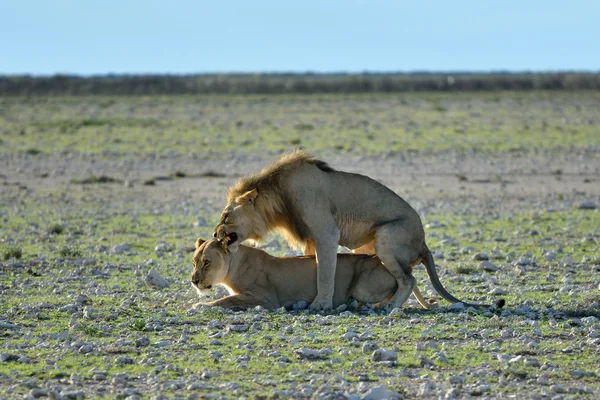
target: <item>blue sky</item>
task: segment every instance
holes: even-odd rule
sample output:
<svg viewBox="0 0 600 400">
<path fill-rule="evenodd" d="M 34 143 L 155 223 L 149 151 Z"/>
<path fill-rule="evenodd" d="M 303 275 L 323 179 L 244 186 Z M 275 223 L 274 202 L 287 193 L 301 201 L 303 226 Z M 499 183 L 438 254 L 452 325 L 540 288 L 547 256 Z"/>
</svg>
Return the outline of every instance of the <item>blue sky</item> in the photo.
<svg viewBox="0 0 600 400">
<path fill-rule="evenodd" d="M 142 0 L 5 0 L 0 2 L 0 74 L 47 74 L 168 73 L 303 71 L 323 72 L 342 71 L 411 71 L 570 70 L 600 70 L 600 0 L 545 1 L 535 0 L 411 1 L 351 0 L 289 1 L 285 0 L 209 1 L 176 0 L 166 1 Z"/>
</svg>

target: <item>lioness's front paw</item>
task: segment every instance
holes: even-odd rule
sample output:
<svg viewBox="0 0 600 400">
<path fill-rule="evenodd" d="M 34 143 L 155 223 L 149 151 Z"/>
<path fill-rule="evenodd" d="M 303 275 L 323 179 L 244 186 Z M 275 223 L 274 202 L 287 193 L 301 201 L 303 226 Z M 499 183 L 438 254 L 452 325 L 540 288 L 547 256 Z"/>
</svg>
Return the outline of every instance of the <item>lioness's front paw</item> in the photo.
<svg viewBox="0 0 600 400">
<path fill-rule="evenodd" d="M 330 301 L 324 300 L 316 299 L 310 304 L 309 309 L 312 310 L 319 310 L 332 309 L 333 305 L 331 299 Z"/>
</svg>

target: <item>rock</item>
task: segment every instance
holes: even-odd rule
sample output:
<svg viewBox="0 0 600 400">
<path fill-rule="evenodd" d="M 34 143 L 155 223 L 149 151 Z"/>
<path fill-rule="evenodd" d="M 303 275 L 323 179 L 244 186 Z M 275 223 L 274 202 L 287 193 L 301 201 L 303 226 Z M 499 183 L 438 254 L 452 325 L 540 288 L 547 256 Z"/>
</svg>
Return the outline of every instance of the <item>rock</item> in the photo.
<svg viewBox="0 0 600 400">
<path fill-rule="evenodd" d="M 518 259 L 516 263 L 519 266 L 527 266 L 531 264 L 531 262 L 530 258 L 526 257 L 522 257 Z"/>
<path fill-rule="evenodd" d="M 237 333 L 245 332 L 249 330 L 249 326 L 248 325 L 236 324 L 234 325 L 229 325 L 226 327 L 226 331 L 233 332 L 239 332 Z"/>
<path fill-rule="evenodd" d="M 79 307 L 75 304 L 68 304 L 66 305 L 58 308 L 59 313 L 60 312 L 65 312 L 69 314 L 73 314 L 73 313 L 77 312 L 78 308 Z"/>
<path fill-rule="evenodd" d="M 72 400 L 80 400 L 85 398 L 85 394 L 83 391 L 79 390 L 64 390 L 60 392 L 61 396 L 65 399 Z"/>
<path fill-rule="evenodd" d="M 149 345 L 150 343 L 150 341 L 148 337 L 142 337 L 135 340 L 135 346 L 138 347 L 145 347 Z"/>
<path fill-rule="evenodd" d="M 479 264 L 479 268 L 482 270 L 490 272 L 495 272 L 499 270 L 499 268 L 495 265 L 489 261 L 483 261 Z"/>
<path fill-rule="evenodd" d="M 473 255 L 472 259 L 476 261 L 488 261 L 490 258 L 488 254 L 484 253 L 477 253 Z"/>
<path fill-rule="evenodd" d="M 371 357 L 371 361 L 375 362 L 386 361 L 392 361 L 392 362 L 397 360 L 397 355 L 394 351 L 382 349 L 377 349 L 372 353 Z"/>
<path fill-rule="evenodd" d="M 557 384 L 550 386 L 550 390 L 555 393 L 566 393 L 566 389 L 564 385 L 560 384 Z"/>
<path fill-rule="evenodd" d="M 340 339 L 344 340 L 348 340 L 348 341 L 353 339 L 354 338 L 358 337 L 358 334 L 355 332 L 349 331 L 351 332 L 346 332 L 346 333 L 342 335 Z"/>
<path fill-rule="evenodd" d="M 161 288 L 165 288 L 169 286 L 170 282 L 165 278 L 159 275 L 156 271 L 152 270 L 151 269 L 145 279 L 145 281 L 147 285 L 156 287 Z"/>
<path fill-rule="evenodd" d="M 580 209 L 587 210 L 591 210 L 596 209 L 596 204 L 592 201 L 588 200 L 580 203 L 578 207 Z"/>
<path fill-rule="evenodd" d="M 400 399 L 400 394 L 389 390 L 383 386 L 377 386 L 370 389 L 365 395 L 362 399 L 365 400 L 374 400 L 395 399 Z"/>
<path fill-rule="evenodd" d="M 418 396 L 429 397 L 434 396 L 435 394 L 435 385 L 432 381 L 427 380 L 421 384 L 417 393 Z"/>
<path fill-rule="evenodd" d="M 532 357 L 529 357 L 525 358 L 524 362 L 526 366 L 537 368 L 541 367 L 541 366 L 540 362 L 536 359 Z"/>
<path fill-rule="evenodd" d="M 18 361 L 19 357 L 18 355 L 11 354 L 5 353 L 1 353 L 0 356 L 0 363 Z"/>
<path fill-rule="evenodd" d="M 134 362 L 134 361 L 131 357 L 125 356 L 120 356 L 115 359 L 115 363 L 120 366 L 122 365 L 133 364 Z"/>
<path fill-rule="evenodd" d="M 369 341 L 370 342 L 365 342 L 362 347 L 362 351 L 365 353 L 369 353 L 374 351 L 378 349 L 379 345 L 378 347 L 377 343 Z"/>
<path fill-rule="evenodd" d="M 459 303 L 454 303 L 449 306 L 448 308 L 449 310 L 458 311 L 463 311 L 465 310 L 465 306 L 464 303 L 458 302 Z"/>
<path fill-rule="evenodd" d="M 324 359 L 324 355 L 320 351 L 307 348 L 300 348 L 302 349 L 295 350 L 295 353 L 299 358 L 309 360 L 320 360 Z"/>
<path fill-rule="evenodd" d="M 111 250 L 112 253 L 117 254 L 123 254 L 129 250 L 129 246 L 128 243 L 120 243 L 122 244 L 115 245 Z"/>
<path fill-rule="evenodd" d="M 93 351 L 93 347 L 89 344 L 83 344 L 78 350 L 79 353 L 85 354 L 89 353 Z"/>
<path fill-rule="evenodd" d="M 422 355 L 421 355 L 417 357 L 420 366 L 424 368 L 427 368 L 431 367 L 435 365 L 433 361 L 426 357 Z"/>
<path fill-rule="evenodd" d="M 501 288 L 497 287 L 488 292 L 488 294 L 493 295 L 503 295 L 507 294 L 507 291 Z"/>
<path fill-rule="evenodd" d="M 163 242 L 159 242 L 155 248 L 155 252 L 159 253 L 162 252 L 167 252 L 172 250 L 174 248 L 169 243 Z"/>
<path fill-rule="evenodd" d="M 0 321 L 0 328 L 5 329 L 18 329 L 18 325 L 14 324 L 4 321 Z"/>
<path fill-rule="evenodd" d="M 49 394 L 47 390 L 37 388 L 33 388 L 29 393 L 29 397 L 30 396 L 34 398 L 47 397 Z"/>
<path fill-rule="evenodd" d="M 571 318 L 567 321 L 569 325 L 574 326 L 583 326 L 584 324 L 580 319 L 576 318 Z"/>
<path fill-rule="evenodd" d="M 222 356 L 222 354 L 220 352 L 216 351 L 212 351 L 209 353 L 209 357 L 214 361 L 217 362 Z"/>
<path fill-rule="evenodd" d="M 306 301 L 302 300 L 296 302 L 292 305 L 292 309 L 296 311 L 303 310 L 307 308 L 308 307 L 308 303 Z"/>
</svg>

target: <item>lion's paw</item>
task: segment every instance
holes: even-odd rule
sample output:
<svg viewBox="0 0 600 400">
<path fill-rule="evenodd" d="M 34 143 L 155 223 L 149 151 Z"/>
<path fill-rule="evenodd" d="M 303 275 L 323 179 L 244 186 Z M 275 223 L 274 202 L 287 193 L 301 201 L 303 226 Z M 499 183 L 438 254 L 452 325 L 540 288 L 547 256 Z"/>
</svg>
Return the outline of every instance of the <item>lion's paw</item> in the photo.
<svg viewBox="0 0 600 400">
<path fill-rule="evenodd" d="M 333 307 L 332 301 L 322 300 L 316 299 L 310 304 L 309 309 L 312 310 L 321 310 L 332 309 Z"/>
</svg>

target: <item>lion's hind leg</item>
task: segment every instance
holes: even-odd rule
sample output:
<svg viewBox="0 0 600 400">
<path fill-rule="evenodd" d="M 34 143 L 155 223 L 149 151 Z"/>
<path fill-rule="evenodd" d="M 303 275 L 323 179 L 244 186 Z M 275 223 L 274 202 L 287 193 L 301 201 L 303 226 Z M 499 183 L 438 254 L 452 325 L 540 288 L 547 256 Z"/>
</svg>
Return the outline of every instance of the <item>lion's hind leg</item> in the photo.
<svg viewBox="0 0 600 400">
<path fill-rule="evenodd" d="M 407 300 L 416 285 L 416 280 L 412 275 L 411 262 L 419 257 L 418 253 L 410 244 L 412 241 L 413 235 L 397 224 L 392 223 L 381 226 L 375 233 L 375 247 L 377 255 L 385 267 L 395 279 L 397 284 L 397 290 L 384 306 L 391 308 L 401 307 Z"/>
</svg>

